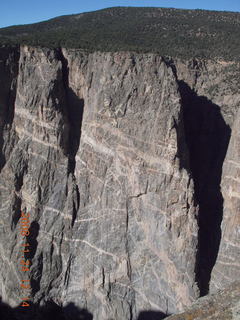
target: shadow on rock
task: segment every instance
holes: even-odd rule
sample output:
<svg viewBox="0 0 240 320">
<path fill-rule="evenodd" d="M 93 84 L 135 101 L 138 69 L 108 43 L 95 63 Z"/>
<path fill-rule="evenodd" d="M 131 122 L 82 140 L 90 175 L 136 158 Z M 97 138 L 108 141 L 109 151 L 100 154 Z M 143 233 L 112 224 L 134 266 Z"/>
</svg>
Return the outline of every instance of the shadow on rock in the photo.
<svg viewBox="0 0 240 320">
<path fill-rule="evenodd" d="M 221 225 L 223 214 L 223 197 L 221 191 L 221 184 L 222 168 L 228 147 L 231 134 L 231 129 L 222 116 L 220 107 L 204 96 L 200 96 L 183 81 L 178 81 L 182 104 L 183 122 L 187 147 L 189 152 L 190 168 L 185 168 L 191 171 L 194 182 L 194 194 L 196 203 L 199 207 L 199 243 L 196 273 L 196 279 L 202 296 L 206 295 L 209 290 L 209 284 L 212 270 L 217 258 L 221 239 Z"/>
<path fill-rule="evenodd" d="M 15 308 L 11 308 L 10 306 L 3 302 L 0 297 L 0 319 L 3 320 L 51 320 L 55 319 L 60 320 L 93 320 L 93 315 L 87 311 L 89 310 L 77 308 L 74 303 L 70 303 L 66 306 L 62 307 L 58 305 L 52 301 L 48 301 L 44 306 L 40 306 L 35 304 L 31 304 L 30 307 L 25 307 L 19 306 Z"/>
<path fill-rule="evenodd" d="M 167 316 L 167 315 L 161 312 L 157 311 L 142 311 L 139 315 L 137 319 L 138 320 L 161 320 L 166 318 Z"/>
</svg>

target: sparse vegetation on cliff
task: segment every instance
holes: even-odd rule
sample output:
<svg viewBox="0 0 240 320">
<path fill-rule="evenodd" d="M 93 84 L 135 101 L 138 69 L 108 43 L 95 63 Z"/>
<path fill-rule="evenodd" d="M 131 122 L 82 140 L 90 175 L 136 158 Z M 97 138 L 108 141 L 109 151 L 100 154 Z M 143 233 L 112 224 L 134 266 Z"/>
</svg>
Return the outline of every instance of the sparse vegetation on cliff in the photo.
<svg viewBox="0 0 240 320">
<path fill-rule="evenodd" d="M 155 8 L 136 8 L 116 7 L 88 13 L 58 17 L 44 22 L 28 25 L 23 25 L 10 27 L 0 29 L 0 44 L 28 44 L 36 46 L 80 48 L 90 51 L 119 51 L 123 50 L 141 52 L 154 52 L 164 55 L 183 57 L 189 57 L 222 58 L 228 60 L 235 60 L 240 58 L 240 13 L 197 10 L 186 10 Z"/>
</svg>

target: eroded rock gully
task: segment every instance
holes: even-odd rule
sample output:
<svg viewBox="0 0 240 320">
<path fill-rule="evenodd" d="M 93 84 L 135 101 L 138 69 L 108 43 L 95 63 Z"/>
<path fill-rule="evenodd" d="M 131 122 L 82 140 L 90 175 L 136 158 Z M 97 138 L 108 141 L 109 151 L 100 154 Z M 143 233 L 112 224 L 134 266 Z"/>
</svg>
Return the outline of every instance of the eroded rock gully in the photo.
<svg viewBox="0 0 240 320">
<path fill-rule="evenodd" d="M 239 143 L 238 126 L 239 119 L 238 110 L 240 98 L 238 85 L 239 65 L 234 63 L 195 60 L 185 61 L 164 59 L 154 54 L 133 54 L 128 52 L 87 54 L 80 50 L 52 50 L 21 46 L 19 55 L 17 49 L 1 49 L 1 78 L 4 85 L 0 89 L 1 115 L 1 156 L 0 193 L 1 231 L 0 235 L 1 293 L 2 299 L 13 307 L 18 305 L 23 294 L 19 282 L 23 275 L 19 267 L 21 237 L 19 233 L 20 209 L 29 212 L 31 221 L 31 265 L 32 302 L 40 307 L 47 302 L 64 309 L 66 318 L 73 319 L 75 307 L 85 310 L 86 319 L 107 320 L 158 319 L 183 310 L 210 289 L 214 291 L 230 284 L 239 278 L 239 204 L 238 181 L 239 159 L 236 147 Z"/>
</svg>

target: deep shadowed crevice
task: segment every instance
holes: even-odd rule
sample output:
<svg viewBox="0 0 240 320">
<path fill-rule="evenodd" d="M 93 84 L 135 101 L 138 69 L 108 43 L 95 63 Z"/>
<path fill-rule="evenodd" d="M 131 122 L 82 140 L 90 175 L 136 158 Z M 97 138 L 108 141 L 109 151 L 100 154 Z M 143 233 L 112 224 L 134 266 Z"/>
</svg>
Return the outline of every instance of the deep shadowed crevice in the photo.
<svg viewBox="0 0 240 320">
<path fill-rule="evenodd" d="M 25 247 L 26 251 L 29 250 L 29 251 L 24 253 L 24 259 L 32 261 L 35 255 L 37 250 L 38 244 L 37 237 L 38 239 L 39 231 L 40 227 L 38 222 L 34 221 L 30 223 L 29 232 L 29 236 L 27 236 L 27 242 L 29 245 L 29 247 Z M 42 252 L 37 258 L 37 262 L 36 267 L 32 269 L 31 274 L 32 272 L 32 276 L 30 282 L 31 283 L 32 295 L 36 294 L 40 289 L 40 281 L 42 276 L 43 264 L 43 259 Z"/>
<path fill-rule="evenodd" d="M 157 311 L 144 311 L 140 312 L 140 313 L 137 319 L 138 320 L 161 320 L 166 318 L 167 316 L 167 315 L 161 312 Z"/>
<path fill-rule="evenodd" d="M 0 59 L 5 63 L 0 63 L 0 74 L 3 75 L 0 79 L 0 141 L 0 172 L 4 166 L 6 162 L 5 154 L 6 150 L 3 150 L 4 142 L 4 137 L 3 133 L 7 125 L 9 133 L 13 121 L 14 115 L 17 85 L 17 77 L 19 65 L 20 53 L 19 47 L 9 48 L 8 47 L 4 48 L 2 46 Z M 10 149 L 6 152 L 10 153 L 12 148 L 13 148 L 12 144 L 8 144 L 6 148 Z"/>
<path fill-rule="evenodd" d="M 78 150 L 80 144 L 81 132 L 82 123 L 84 108 L 84 99 L 78 97 L 69 85 L 69 72 L 68 61 L 64 56 L 61 47 L 58 51 L 60 61 L 62 62 L 62 72 L 63 82 L 66 94 L 67 106 L 67 113 L 70 126 L 68 148 L 67 152 L 69 157 L 68 171 L 74 174 L 75 166 L 75 157 Z"/>
<path fill-rule="evenodd" d="M 221 237 L 221 225 L 223 214 L 223 199 L 220 187 L 223 163 L 227 150 L 231 133 L 231 129 L 225 122 L 221 114 L 219 106 L 213 103 L 204 96 L 199 96 L 183 81 L 178 81 L 182 104 L 183 118 L 186 142 L 189 150 L 190 169 L 194 182 L 195 199 L 196 203 L 199 207 L 199 245 L 197 259 L 196 278 L 200 291 L 201 296 L 206 295 L 209 290 L 209 284 L 211 273 L 217 258 Z"/>
<path fill-rule="evenodd" d="M 21 210 L 22 198 L 16 193 L 15 193 L 13 201 L 12 208 L 13 214 L 12 212 L 11 230 L 14 230 L 21 216 Z M 21 164 L 21 170 L 15 174 L 14 179 L 14 183 L 15 191 L 18 192 L 20 191 L 23 185 L 23 179 L 28 169 L 28 164 L 26 160 L 24 159 L 22 159 Z"/>
<path fill-rule="evenodd" d="M 78 186 L 76 182 L 76 180 L 74 176 L 74 191 L 76 198 L 74 202 L 73 200 L 73 207 L 72 218 L 71 225 L 73 228 L 76 219 L 78 210 L 80 205 L 80 194 Z"/>
<path fill-rule="evenodd" d="M 21 197 L 20 197 L 15 194 L 14 196 L 12 208 L 12 214 L 11 229 L 12 231 L 15 230 L 16 227 L 19 220 L 21 216 L 21 209 L 22 201 Z"/>
<path fill-rule="evenodd" d="M 28 243 L 30 247 L 29 252 L 26 252 L 24 255 L 25 260 L 30 259 L 31 261 L 34 257 L 37 249 L 38 243 L 37 239 L 39 234 L 39 231 L 40 227 L 38 222 L 34 221 L 32 222 L 31 222 L 29 230 L 29 236 L 27 237 Z"/>
</svg>

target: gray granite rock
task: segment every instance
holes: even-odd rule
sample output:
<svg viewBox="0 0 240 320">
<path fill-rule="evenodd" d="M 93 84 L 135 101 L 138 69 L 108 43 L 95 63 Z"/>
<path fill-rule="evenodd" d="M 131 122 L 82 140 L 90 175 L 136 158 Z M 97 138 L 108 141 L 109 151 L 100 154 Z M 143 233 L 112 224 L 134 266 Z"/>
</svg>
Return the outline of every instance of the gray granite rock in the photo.
<svg viewBox="0 0 240 320">
<path fill-rule="evenodd" d="M 16 49 L 8 51 L 0 49 L 0 58 L 5 67 L 0 69 L 5 89 L 0 90 L 2 135 L 1 140 L 0 206 L 1 218 L 0 249 L 0 294 L 5 302 L 15 307 L 26 293 L 20 286 L 21 279 L 28 277 L 31 283 L 30 300 L 41 305 L 50 300 L 63 307 L 71 303 L 92 313 L 94 320 L 124 320 L 137 319 L 140 313 L 150 310 L 170 314 L 182 311 L 199 297 L 203 285 L 211 271 L 214 259 L 210 259 L 216 246 L 212 245 L 205 262 L 203 255 L 202 233 L 199 229 L 199 213 L 208 215 L 208 208 L 203 205 L 204 196 L 199 197 L 196 186 L 207 183 L 206 177 L 214 177 L 206 190 L 214 189 L 214 211 L 218 217 L 220 168 L 224 159 L 223 154 L 228 145 L 227 130 L 238 117 L 236 113 L 240 102 L 239 91 L 232 92 L 234 77 L 223 87 L 230 95 L 221 103 L 219 95 L 213 90 L 209 93 L 209 88 L 214 85 L 222 88 L 222 81 L 217 80 L 217 73 L 224 75 L 223 69 L 230 67 L 222 62 L 197 62 L 170 61 L 153 54 L 111 53 L 95 53 L 87 54 L 80 50 L 52 50 L 22 46 L 18 62 Z M 30 272 L 22 272 L 20 265 L 21 257 L 20 248 L 23 238 L 20 233 L 20 211 L 30 212 L 30 253 L 25 255 L 32 261 Z M 208 157 L 202 158 L 200 153 L 193 151 L 200 142 L 202 154 L 205 140 L 201 140 L 212 125 L 214 129 L 212 134 L 207 136 L 210 142 Z M 219 147 L 220 153 L 210 153 L 215 136 L 220 142 Z M 232 251 L 229 259 L 235 266 L 239 251 Z M 193 163 L 198 157 L 203 160 L 198 171 L 194 171 Z M 212 170 L 211 164 L 216 154 L 220 159 L 216 170 Z M 193 109 L 195 102 L 206 107 L 199 114 Z M 225 204 L 223 226 L 227 224 L 229 207 Z M 5 115 L 9 113 L 13 114 L 9 124 Z M 194 144 L 189 137 L 197 137 L 195 127 L 199 135 Z M 222 282 L 218 275 L 214 275 L 215 283 Z M 9 89 L 12 94 L 11 103 L 7 100 Z M 237 271 L 233 274 L 230 282 L 234 281 L 238 275 Z M 207 229 L 207 239 L 214 242 Z M 221 245 L 224 251 L 226 235 Z M 212 219 L 211 226 L 219 228 Z M 209 107 L 212 111 L 208 122 Z M 225 191 L 222 196 L 231 196 Z M 224 136 L 223 141 L 216 135 Z"/>
<path fill-rule="evenodd" d="M 211 291 L 213 292 L 220 288 L 223 288 L 236 280 L 240 278 L 240 216 L 239 212 L 240 204 L 240 196 L 239 192 L 240 182 L 240 136 L 239 132 L 240 120 L 240 113 L 238 112 L 234 124 L 231 138 L 223 169 L 221 185 L 224 200 L 223 217 L 221 228 L 222 233 L 220 246 L 216 263 L 213 269 L 211 280 Z"/>
</svg>

